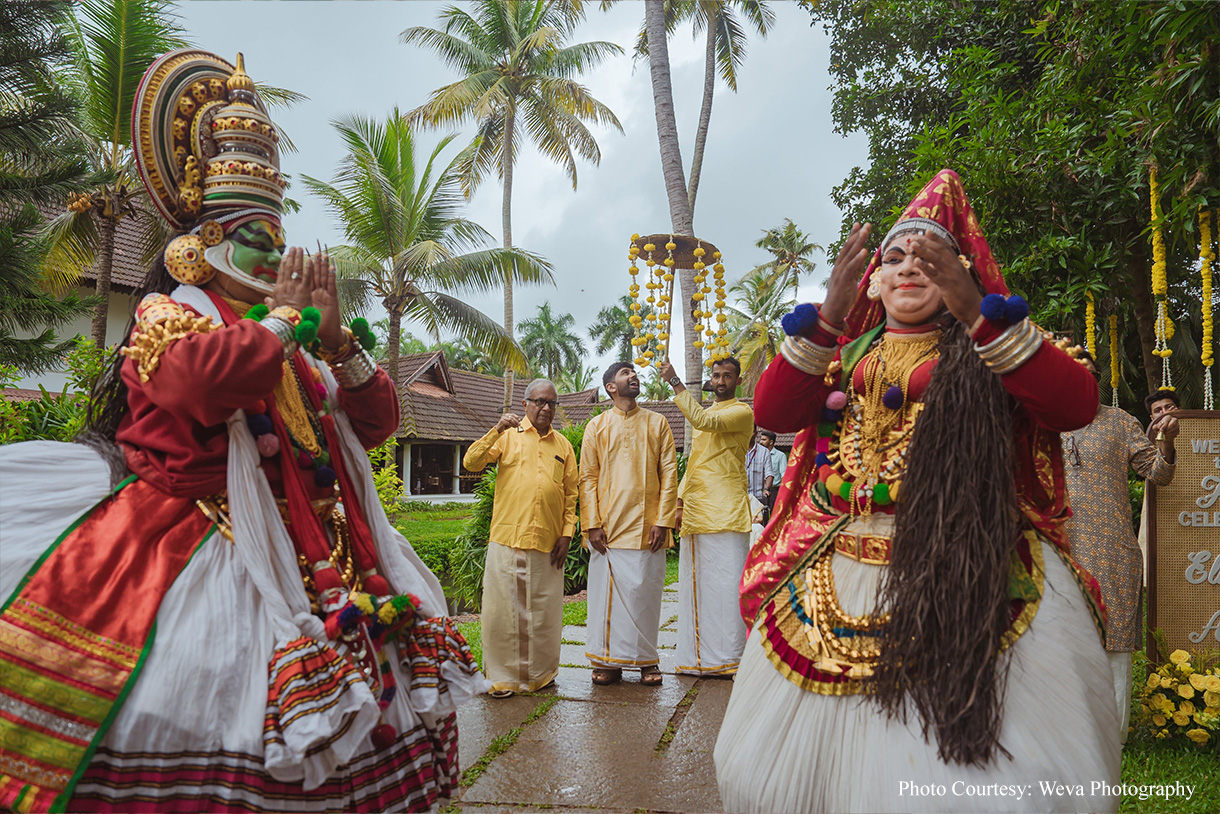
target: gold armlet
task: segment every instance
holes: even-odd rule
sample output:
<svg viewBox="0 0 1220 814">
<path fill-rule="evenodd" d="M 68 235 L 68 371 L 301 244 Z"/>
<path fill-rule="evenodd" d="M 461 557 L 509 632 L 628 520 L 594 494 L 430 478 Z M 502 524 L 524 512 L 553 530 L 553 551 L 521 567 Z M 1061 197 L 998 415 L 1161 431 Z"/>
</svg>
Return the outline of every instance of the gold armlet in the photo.
<svg viewBox="0 0 1220 814">
<path fill-rule="evenodd" d="M 217 329 L 210 317 L 195 317 L 185 314 L 178 316 L 167 316 L 150 322 L 142 321 L 138 323 L 128 346 L 121 349 L 123 355 L 136 361 L 140 382 L 146 383 L 159 366 L 160 357 L 174 341 L 195 333 L 207 333 Z"/>
<path fill-rule="evenodd" d="M 319 359 L 329 364 L 334 364 L 344 360 L 353 355 L 353 348 L 356 344 L 354 334 L 349 328 L 343 327 L 344 340 L 337 349 L 330 349 L 320 343 L 314 355 Z"/>
<path fill-rule="evenodd" d="M 1027 362 L 1040 348 L 1044 340 L 1038 328 L 1027 318 L 1005 330 L 999 337 L 985 345 L 974 344 L 974 348 L 989 369 L 998 375 L 1003 375 L 1014 371 Z"/>
<path fill-rule="evenodd" d="M 827 367 L 835 352 L 835 347 L 822 347 L 802 337 L 787 336 L 780 347 L 780 354 L 794 367 L 809 375 L 819 376 L 826 373 Z"/>
</svg>

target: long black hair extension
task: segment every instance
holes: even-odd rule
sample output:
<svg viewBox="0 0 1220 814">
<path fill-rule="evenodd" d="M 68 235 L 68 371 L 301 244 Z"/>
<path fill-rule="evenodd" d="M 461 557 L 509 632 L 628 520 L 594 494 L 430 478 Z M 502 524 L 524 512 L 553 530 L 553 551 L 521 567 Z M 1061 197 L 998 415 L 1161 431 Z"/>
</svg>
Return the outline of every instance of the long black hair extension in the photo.
<svg viewBox="0 0 1220 814">
<path fill-rule="evenodd" d="M 1001 652 L 1002 638 L 1011 624 L 1007 585 L 1011 554 L 1023 527 L 1014 481 L 1013 414 L 1014 404 L 999 378 L 981 362 L 965 326 L 951 317 L 939 345 L 940 356 L 925 394 L 925 406 L 914 431 L 896 514 L 891 563 L 880 589 L 879 606 L 891 610 L 891 619 L 872 681 L 873 697 L 888 715 L 906 721 L 908 701 L 915 705 L 926 738 L 934 732 L 942 761 L 983 766 L 993 759 L 997 750 L 1010 757 L 999 741 L 1009 661 Z"/>
</svg>

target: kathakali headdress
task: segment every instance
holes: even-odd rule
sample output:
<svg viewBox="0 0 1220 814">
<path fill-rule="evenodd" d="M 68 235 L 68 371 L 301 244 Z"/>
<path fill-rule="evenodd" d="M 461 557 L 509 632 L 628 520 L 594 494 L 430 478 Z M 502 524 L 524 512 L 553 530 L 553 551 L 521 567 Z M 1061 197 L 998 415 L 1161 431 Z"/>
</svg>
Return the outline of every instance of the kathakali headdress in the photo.
<svg viewBox="0 0 1220 814">
<path fill-rule="evenodd" d="M 137 91 L 132 114 L 132 139 L 138 173 L 158 211 L 171 225 L 190 232 L 173 239 L 164 251 L 168 271 L 180 282 L 201 286 L 218 272 L 237 278 L 245 285 L 270 293 L 284 243 L 280 221 L 285 183 L 280 174 L 279 136 L 250 77 L 245 73 L 243 56 L 238 53 L 236 66 L 209 52 L 188 48 L 170 52 L 157 59 L 147 70 Z"/>
</svg>

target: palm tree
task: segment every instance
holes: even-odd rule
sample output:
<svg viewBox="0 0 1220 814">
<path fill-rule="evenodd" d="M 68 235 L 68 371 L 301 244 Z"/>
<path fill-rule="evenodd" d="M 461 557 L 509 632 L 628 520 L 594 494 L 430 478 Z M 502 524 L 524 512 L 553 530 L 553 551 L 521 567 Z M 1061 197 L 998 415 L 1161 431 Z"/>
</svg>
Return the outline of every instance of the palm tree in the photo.
<svg viewBox="0 0 1220 814">
<path fill-rule="evenodd" d="M 788 218 L 781 227 L 765 230 L 763 236 L 755 243 L 756 247 L 766 250 L 774 255 L 774 259 L 755 268 L 753 272 L 767 272 L 769 281 L 780 287 L 792 286 L 794 297 L 798 288 L 800 275 L 811 273 L 817 266 L 810 257 L 814 251 L 824 251 L 822 246 L 812 241 Z"/>
<path fill-rule="evenodd" d="M 335 174 L 334 185 L 304 175 L 304 183 L 343 224 L 348 245 L 334 251 L 349 309 L 364 312 L 372 295 L 378 297 L 389 316 L 388 363 L 395 385 L 399 384 L 398 362 L 402 319 L 413 320 L 439 342 L 442 331 L 486 349 L 496 360 L 524 371 L 528 363 L 511 336 L 493 320 L 451 293 L 492 291 L 511 278 L 522 283 L 552 282 L 551 267 L 541 256 L 515 249 L 482 248 L 492 237 L 480 226 L 459 216 L 462 199 L 459 166 L 468 156 L 460 152 L 449 164 L 437 166 L 440 155 L 454 137 L 444 138 L 422 162 L 412 127 L 396 109 L 384 124 L 352 115 L 333 123 L 349 149 Z"/>
<path fill-rule="evenodd" d="M 58 204 L 92 181 L 81 145 L 73 132 L 77 106 L 67 92 L 50 79 L 55 68 L 66 60 L 71 52 L 60 25 L 70 11 L 67 2 L 46 3 L 39 0 L 17 0 L 0 5 L 0 83 L 6 100 L 0 106 L 0 299 L 5 303 L 0 313 L 0 365 L 11 365 L 24 373 L 40 373 L 58 364 L 75 344 L 75 339 L 60 340 L 54 330 L 88 311 L 91 304 L 72 294 L 58 300 L 43 290 L 40 267 L 47 247 L 40 234 L 43 218 L 37 207 Z M 34 335 L 18 339 L 19 330 Z"/>
<path fill-rule="evenodd" d="M 765 35 L 774 21 L 774 14 L 762 0 L 645 0 L 645 22 L 642 40 L 636 50 L 638 55 L 648 55 L 661 160 L 671 217 L 671 226 L 675 233 L 693 235 L 693 217 L 714 92 L 716 69 L 735 91 L 737 72 L 744 57 L 745 34 L 732 8 L 737 6 L 760 34 Z M 667 37 L 680 20 L 694 19 L 696 31 L 706 30 L 708 43 L 705 70 L 703 102 L 696 137 L 689 188 L 683 166 L 674 109 Z M 685 340 L 685 377 L 689 387 L 702 381 L 703 369 L 701 350 L 693 345 L 699 337 L 695 329 L 694 304 L 690 297 L 695 291 L 694 270 L 679 269 L 678 277 L 683 295 L 683 328 Z M 608 7 L 614 0 L 603 0 L 602 7 Z"/>
<path fill-rule="evenodd" d="M 776 354 L 781 340 L 780 320 L 795 306 L 795 293 L 763 267 L 752 271 L 730 287 L 729 291 L 734 294 L 737 304 L 725 307 L 730 319 L 727 325 L 731 336 L 730 347 L 742 366 L 743 376 L 742 386 L 745 394 L 751 394 L 761 375 Z"/>
<path fill-rule="evenodd" d="M 379 363 L 386 363 L 388 358 L 388 347 L 385 342 L 390 332 L 389 319 L 381 319 L 373 323 L 374 334 L 380 339 L 372 354 Z M 399 350 L 400 356 L 413 355 L 429 351 L 429 347 L 426 343 L 409 332 L 400 332 Z"/>
<path fill-rule="evenodd" d="M 582 367 L 582 352 L 581 339 L 570 330 L 576 323 L 570 314 L 554 314 L 548 301 L 540 305 L 536 316 L 521 322 L 521 346 L 534 365 L 535 369 L 544 372 L 547 378 L 554 379 L 564 371 Z"/>
<path fill-rule="evenodd" d="M 81 270 L 95 264 L 98 300 L 91 325 L 91 339 L 104 348 L 116 229 L 125 217 L 141 217 L 150 228 L 157 222 L 145 206 L 146 194 L 134 170 L 131 147 L 131 112 L 137 87 L 146 68 L 162 53 L 185 45 L 169 0 L 80 0 L 74 4 L 75 12 L 66 22 L 68 39 L 72 48 L 72 70 L 63 76 L 84 104 L 79 124 L 93 170 L 107 180 L 73 201 L 72 208 L 55 218 L 47 227 L 52 249 L 45 264 L 48 277 L 61 288 L 77 280 Z"/>
<path fill-rule="evenodd" d="M 664 401 L 669 398 L 671 391 L 667 382 L 661 378 L 659 370 L 655 365 L 649 368 L 649 374 L 642 379 L 641 386 L 641 396 L 643 401 Z M 696 399 L 701 398 L 697 394 Z"/>
<path fill-rule="evenodd" d="M 462 78 L 433 92 L 428 102 L 410 113 L 412 120 L 437 125 L 464 124 L 468 119 L 477 122 L 478 134 L 463 171 L 463 183 L 468 196 L 493 168 L 502 180 L 503 247 L 512 247 L 511 206 L 513 167 L 519 143 L 519 124 L 542 153 L 563 166 L 575 189 L 578 183 L 574 153 L 596 165 L 600 160 L 600 149 L 584 122 L 612 125 L 622 133 L 622 127 L 610 109 L 592 96 L 574 77 L 597 66 L 606 57 L 622 53 L 620 46 L 602 41 L 565 45 L 583 14 L 580 3 L 549 0 L 476 0 L 471 11 L 449 5 L 440 15 L 444 30 L 416 26 L 401 33 L 403 43 L 420 45 L 435 51 L 447 64 L 461 72 Z M 504 329 L 513 335 L 512 280 L 505 280 Z"/>
<path fill-rule="evenodd" d="M 575 393 L 587 390 L 592 386 L 598 371 L 591 365 L 587 366 L 581 365 L 574 369 L 560 370 L 554 381 L 560 393 Z"/>
<path fill-rule="evenodd" d="M 448 364 L 453 368 L 497 377 L 505 375 L 504 365 L 495 361 L 481 348 L 469 342 L 459 340 L 442 342 L 435 346 L 443 350 Z"/>
<path fill-rule="evenodd" d="M 616 359 L 626 361 L 634 357 L 633 348 L 630 341 L 634 335 L 634 330 L 628 321 L 631 314 L 630 307 L 633 301 L 630 295 L 623 295 L 619 300 L 618 304 L 604 307 L 600 310 L 594 323 L 589 330 L 589 336 L 595 343 L 595 352 L 603 355 L 612 349 L 616 349 Z M 652 308 L 647 303 L 641 302 L 640 316 L 646 319 Z"/>
</svg>

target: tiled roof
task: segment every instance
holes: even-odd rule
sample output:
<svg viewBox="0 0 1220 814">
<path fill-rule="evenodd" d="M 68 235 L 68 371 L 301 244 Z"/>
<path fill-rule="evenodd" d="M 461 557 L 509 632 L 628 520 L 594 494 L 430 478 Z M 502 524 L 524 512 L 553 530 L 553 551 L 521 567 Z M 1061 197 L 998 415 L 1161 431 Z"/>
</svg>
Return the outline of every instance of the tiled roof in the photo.
<svg viewBox="0 0 1220 814">
<path fill-rule="evenodd" d="M 397 436 L 421 440 L 454 441 L 473 441 L 483 436 L 499 419 L 505 386 L 502 378 L 450 368 L 440 350 L 426 353 L 400 357 L 399 364 L 402 400 L 403 426 Z M 577 393 L 559 395 L 561 412 L 573 406 L 590 404 L 596 401 L 597 389 L 593 388 Z M 532 379 L 515 379 L 512 403 L 517 410 Z"/>
<path fill-rule="evenodd" d="M 40 390 L 36 390 L 17 388 L 5 388 L 0 391 L 0 396 L 6 400 L 12 402 L 23 402 L 39 400 L 43 394 Z M 58 395 L 53 392 L 52 395 Z"/>
</svg>

